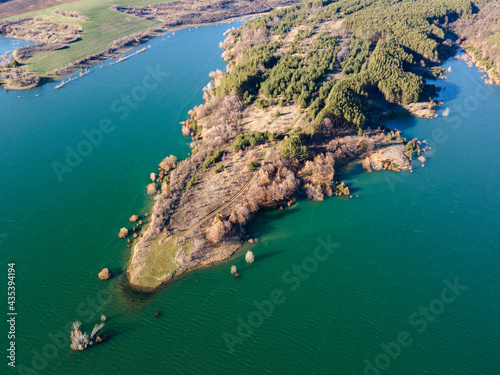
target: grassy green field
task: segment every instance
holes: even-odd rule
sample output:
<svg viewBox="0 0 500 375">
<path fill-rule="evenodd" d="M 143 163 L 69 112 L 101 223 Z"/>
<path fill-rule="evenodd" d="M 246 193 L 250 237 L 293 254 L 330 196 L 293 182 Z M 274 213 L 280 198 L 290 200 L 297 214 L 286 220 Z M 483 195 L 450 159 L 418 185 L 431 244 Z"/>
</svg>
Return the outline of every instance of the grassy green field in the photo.
<svg viewBox="0 0 500 375">
<path fill-rule="evenodd" d="M 111 46 L 113 41 L 137 32 L 143 32 L 151 27 L 159 25 L 159 21 L 150 21 L 127 15 L 111 10 L 110 6 L 114 5 L 127 6 L 137 6 L 154 4 L 159 2 L 154 0 L 80 0 L 48 8 L 17 15 L 6 19 L 32 18 L 36 17 L 43 18 L 55 22 L 81 25 L 84 29 L 81 40 L 70 44 L 70 48 L 40 54 L 29 60 L 27 65 L 31 70 L 40 75 L 45 75 L 53 70 L 62 68 L 67 65 L 88 56 L 105 50 Z M 70 10 L 79 12 L 90 19 L 86 21 L 54 15 L 55 10 Z"/>
<path fill-rule="evenodd" d="M 193 250 L 193 244 L 189 240 L 180 245 L 174 244 L 174 239 L 180 237 L 178 235 L 158 245 L 158 237 L 152 241 L 150 249 L 148 251 L 148 256 L 147 260 L 144 264 L 144 267 L 136 277 L 135 283 L 146 289 L 155 289 L 158 285 L 158 280 L 164 278 L 168 273 L 172 273 L 179 270 L 175 259 L 178 251 L 181 250 L 188 256 Z"/>
</svg>

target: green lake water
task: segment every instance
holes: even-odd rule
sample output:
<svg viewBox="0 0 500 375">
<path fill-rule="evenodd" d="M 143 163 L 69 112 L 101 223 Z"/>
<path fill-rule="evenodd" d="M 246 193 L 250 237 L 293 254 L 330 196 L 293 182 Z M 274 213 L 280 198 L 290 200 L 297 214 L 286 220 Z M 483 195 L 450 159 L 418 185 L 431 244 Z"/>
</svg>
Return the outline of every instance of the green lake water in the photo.
<svg viewBox="0 0 500 375">
<path fill-rule="evenodd" d="M 347 374 L 500 374 L 500 261 L 499 122 L 500 87 L 484 85 L 480 71 L 454 59 L 444 63 L 454 71 L 437 83 L 450 116 L 429 120 L 403 116 L 386 124 L 401 129 L 407 138 L 425 139 L 433 149 L 425 153 L 425 167 L 414 161 L 414 173 L 363 172 L 359 164 L 341 169 L 341 175 L 358 199 L 329 198 L 322 202 L 300 201 L 288 209 L 260 214 L 249 226 L 250 235 L 260 238 L 258 244 L 247 244 L 227 262 L 192 271 L 148 295 L 129 291 L 124 272 L 131 249 L 116 234 L 132 214 L 150 212 L 152 199 L 145 194 L 150 172 L 156 171 L 159 160 L 171 153 L 181 158 L 189 153 L 188 140 L 181 135 L 179 121 L 185 120 L 188 110 L 202 102 L 202 89 L 211 70 L 224 69 L 218 45 L 228 24 L 176 32 L 176 36 L 156 38 L 147 51 L 116 65 L 93 68 L 90 74 L 54 91 L 55 83 L 28 92 L 0 92 L 0 273 L 5 297 L 2 313 L 7 321 L 7 263 L 16 262 L 16 369 L 7 367 L 8 323 L 3 322 L 1 374 Z M 82 352 L 72 352 L 66 342 L 71 322 L 81 320 L 86 331 L 99 321 L 101 313 L 109 317 L 104 331 L 111 337 L 106 343 Z M 54 173 L 54 162 L 65 164 L 68 151 L 78 149 L 87 155 L 71 162 L 70 171 Z M 106 282 L 99 281 L 96 274 L 105 266 L 120 275 Z M 244 261 L 244 253 L 251 248 L 257 260 L 249 266 Z M 237 265 L 242 278 L 234 280 L 228 271 L 232 263 Z M 84 131 L 94 134 L 94 145 L 85 142 Z M 95 135 L 101 124 L 107 132 L 100 137 Z M 448 283 L 460 285 L 452 290 Z"/>
</svg>

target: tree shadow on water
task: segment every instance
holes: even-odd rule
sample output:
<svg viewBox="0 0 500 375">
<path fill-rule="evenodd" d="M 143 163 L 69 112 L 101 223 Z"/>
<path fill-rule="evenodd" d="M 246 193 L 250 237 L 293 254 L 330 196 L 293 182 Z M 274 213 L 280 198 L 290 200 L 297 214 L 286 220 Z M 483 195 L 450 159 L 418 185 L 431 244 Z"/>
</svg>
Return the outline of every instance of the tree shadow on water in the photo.
<svg viewBox="0 0 500 375">
<path fill-rule="evenodd" d="M 257 253 L 257 257 L 256 258 L 255 263 L 257 263 L 271 257 L 277 256 L 285 252 L 286 251 L 280 250 L 282 251 L 271 251 L 261 254 L 262 253 Z"/>
<path fill-rule="evenodd" d="M 274 231 L 276 227 L 277 222 L 283 219 L 292 214 L 298 213 L 300 209 L 298 203 L 295 203 L 289 207 L 285 205 L 282 210 L 276 208 L 267 210 L 259 213 L 249 222 L 248 229 L 248 233 L 258 238 L 263 236 Z"/>
<path fill-rule="evenodd" d="M 363 167 L 359 159 L 353 161 L 348 164 L 343 166 L 338 169 L 338 177 L 340 177 L 341 181 L 344 179 L 348 180 L 353 181 L 360 175 L 366 173 L 366 171 Z"/>
<path fill-rule="evenodd" d="M 447 101 L 451 101 L 455 99 L 459 96 L 461 91 L 459 86 L 455 84 L 450 82 L 445 82 L 447 83 L 443 85 L 441 91 L 440 89 L 438 100 L 443 100 L 444 103 L 443 106 L 446 107 Z"/>
<path fill-rule="evenodd" d="M 256 267 L 260 267 L 263 264 L 265 264 L 265 260 L 279 255 L 285 252 L 286 251 L 280 250 L 282 251 L 271 251 L 264 253 L 255 252 L 255 261 L 251 264 L 249 264 L 243 261 L 241 266 L 238 266 L 238 273 L 243 274 L 248 270 L 255 269 Z"/>
</svg>

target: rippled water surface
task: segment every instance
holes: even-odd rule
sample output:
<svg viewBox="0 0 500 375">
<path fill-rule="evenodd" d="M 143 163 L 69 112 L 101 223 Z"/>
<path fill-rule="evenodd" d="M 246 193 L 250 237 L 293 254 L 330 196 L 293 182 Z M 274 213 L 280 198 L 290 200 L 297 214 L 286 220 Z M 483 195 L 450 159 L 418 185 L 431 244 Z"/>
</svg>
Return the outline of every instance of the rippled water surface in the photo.
<svg viewBox="0 0 500 375">
<path fill-rule="evenodd" d="M 246 245 L 228 262 L 193 271 L 148 296 L 129 292 L 123 275 L 101 283 L 95 274 L 105 266 L 120 274 L 126 267 L 130 250 L 116 235 L 132 214 L 150 212 L 151 199 L 144 193 L 150 172 L 155 171 L 160 160 L 171 153 L 184 158 L 189 151 L 187 140 L 181 135 L 179 121 L 185 119 L 188 110 L 199 103 L 210 71 L 224 68 L 218 46 L 228 25 L 215 25 L 154 39 L 149 50 L 119 64 L 97 68 L 56 91 L 53 83 L 27 92 L 0 92 L 0 208 L 0 253 L 6 282 L 7 262 L 16 262 L 17 304 L 17 369 L 32 369 L 41 374 L 364 374 L 497 374 L 500 367 L 500 309 L 499 160 L 497 150 L 500 143 L 499 113 L 500 87 L 483 85 L 480 72 L 461 61 L 451 60 L 444 65 L 453 68 L 446 81 L 440 81 L 442 99 L 451 116 L 430 120 L 402 116 L 387 125 L 401 129 L 408 138 L 427 139 L 431 147 L 424 167 L 415 162 L 413 173 L 364 173 L 358 164 L 342 169 L 342 176 L 359 199 L 328 198 L 323 202 L 300 201 L 288 209 L 260 214 L 248 228 L 259 244 Z M 110 341 L 83 352 L 72 352 L 66 343 L 69 323 L 79 318 L 89 331 L 103 313 L 108 317 L 106 328 Z M 244 252 L 251 248 L 257 259 L 251 266 L 244 263 Z M 234 280 L 229 273 L 230 264 L 237 264 L 242 278 Z M 70 150 L 79 150 L 87 156 L 65 160 Z M 143 85 L 147 76 L 155 78 L 153 87 Z M 106 126 L 107 132 L 97 137 L 98 126 Z M 2 334 L 2 344 L 7 348 L 6 334 Z M 94 144 L 84 141 L 93 134 Z"/>
</svg>

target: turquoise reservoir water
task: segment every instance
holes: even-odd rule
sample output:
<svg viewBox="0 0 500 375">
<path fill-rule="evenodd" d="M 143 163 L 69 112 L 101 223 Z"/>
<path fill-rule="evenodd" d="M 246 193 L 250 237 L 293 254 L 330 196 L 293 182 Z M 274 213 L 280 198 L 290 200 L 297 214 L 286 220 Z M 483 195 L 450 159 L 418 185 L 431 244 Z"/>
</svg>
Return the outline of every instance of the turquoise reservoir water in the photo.
<svg viewBox="0 0 500 375">
<path fill-rule="evenodd" d="M 16 38 L 12 38 L 0 37 L 0 55 L 2 55 L 6 53 L 14 50 L 22 46 L 26 46 L 35 44 L 37 43 L 21 39 Z"/>
<path fill-rule="evenodd" d="M 121 63 L 93 71 L 56 91 L 53 84 L 21 93 L 0 93 L 1 132 L 0 143 L 0 251 L 5 291 L 7 287 L 7 262 L 16 262 L 16 370 L 9 368 L 3 355 L 2 373 L 51 374 L 390 374 L 498 374 L 500 337 L 499 206 L 499 86 L 484 86 L 480 72 L 455 59 L 446 63 L 453 71 L 444 82 L 441 96 L 451 115 L 432 120 L 403 117 L 388 123 L 411 137 L 428 140 L 431 147 L 424 167 L 415 162 L 414 173 L 364 173 L 358 164 L 342 169 L 342 176 L 359 199 L 330 198 L 322 202 L 301 201 L 288 209 L 260 214 L 248 229 L 260 242 L 246 245 L 230 261 L 193 271 L 149 295 L 132 293 L 126 286 L 124 271 L 131 250 L 116 235 L 132 214 L 150 212 L 151 199 L 144 194 L 150 171 L 155 171 L 160 160 L 171 152 L 182 158 L 190 151 L 178 125 L 191 107 L 199 104 L 209 71 L 224 68 L 218 45 L 228 25 L 178 31 L 174 37 L 154 39 L 149 50 Z M 111 337 L 107 343 L 82 352 L 72 352 L 66 342 L 71 322 L 78 319 L 88 331 L 103 313 L 109 318 L 104 331 Z M 106 282 L 98 281 L 96 273 L 106 266 L 121 275 Z M 250 248 L 256 254 L 256 262 L 246 266 L 243 253 Z M 242 278 L 234 280 L 229 273 L 230 264 L 237 264 Z M 85 157 L 65 160 L 71 150 L 79 150 Z M 5 354 L 8 345 L 6 321 L 1 342 Z"/>
</svg>

